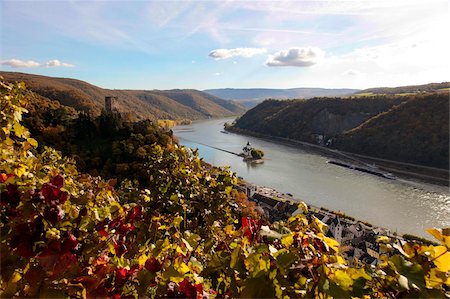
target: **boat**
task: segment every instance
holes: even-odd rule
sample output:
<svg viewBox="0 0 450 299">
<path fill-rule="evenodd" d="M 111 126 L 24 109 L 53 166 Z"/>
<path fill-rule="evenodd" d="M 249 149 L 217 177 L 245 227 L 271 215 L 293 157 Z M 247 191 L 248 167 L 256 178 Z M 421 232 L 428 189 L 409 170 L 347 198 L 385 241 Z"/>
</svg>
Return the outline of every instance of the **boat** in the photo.
<svg viewBox="0 0 450 299">
<path fill-rule="evenodd" d="M 355 170 L 362 172 L 367 173 L 378 176 L 388 179 L 394 180 L 398 178 L 391 173 L 385 172 L 380 171 L 378 168 L 370 168 L 358 166 L 348 163 L 341 162 L 332 160 L 330 160 L 326 163 L 332 164 L 350 169 Z"/>
</svg>

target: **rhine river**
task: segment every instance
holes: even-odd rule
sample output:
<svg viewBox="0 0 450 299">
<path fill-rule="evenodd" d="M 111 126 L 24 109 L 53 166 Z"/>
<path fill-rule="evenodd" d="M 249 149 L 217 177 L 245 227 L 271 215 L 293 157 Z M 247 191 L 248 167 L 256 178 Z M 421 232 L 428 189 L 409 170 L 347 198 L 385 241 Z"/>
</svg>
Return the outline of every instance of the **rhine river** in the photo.
<svg viewBox="0 0 450 299">
<path fill-rule="evenodd" d="M 233 122 L 232 118 L 227 119 L 213 119 L 195 122 L 190 125 L 178 126 L 174 128 L 174 135 L 178 137 L 181 144 L 191 148 L 198 148 L 200 157 L 210 164 L 217 166 L 230 166 L 232 171 L 246 180 L 257 185 L 271 187 L 283 193 L 291 193 L 295 199 L 300 200 L 312 205 L 342 212 L 357 219 L 363 220 L 378 226 L 387 228 L 400 234 L 407 233 L 433 239 L 425 230 L 431 227 L 450 227 L 450 193 L 447 187 L 424 183 L 417 181 L 400 179 L 396 180 L 391 180 L 326 163 L 328 158 L 306 148 L 293 147 L 252 137 L 230 133 L 222 133 L 224 122 Z M 210 147 L 210 146 L 238 153 L 240 153 L 248 141 L 255 147 L 264 150 L 266 161 L 262 164 L 248 164 L 239 157 Z"/>
</svg>

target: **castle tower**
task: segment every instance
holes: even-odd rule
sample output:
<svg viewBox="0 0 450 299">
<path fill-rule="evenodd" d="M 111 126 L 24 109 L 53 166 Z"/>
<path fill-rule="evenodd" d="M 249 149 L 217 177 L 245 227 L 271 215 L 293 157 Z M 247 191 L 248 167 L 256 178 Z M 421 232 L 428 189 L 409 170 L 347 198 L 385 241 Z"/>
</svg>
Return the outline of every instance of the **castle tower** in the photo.
<svg viewBox="0 0 450 299">
<path fill-rule="evenodd" d="M 109 96 L 105 97 L 105 109 L 106 113 L 110 114 L 111 112 L 112 114 L 112 101 L 113 97 Z"/>
</svg>

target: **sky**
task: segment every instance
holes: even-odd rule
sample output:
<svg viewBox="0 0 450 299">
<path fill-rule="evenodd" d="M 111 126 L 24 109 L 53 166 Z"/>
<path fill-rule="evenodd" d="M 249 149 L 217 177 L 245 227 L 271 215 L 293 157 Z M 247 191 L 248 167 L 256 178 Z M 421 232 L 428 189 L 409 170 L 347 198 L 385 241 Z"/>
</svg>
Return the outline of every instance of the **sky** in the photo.
<svg viewBox="0 0 450 299">
<path fill-rule="evenodd" d="M 80 79 L 101 87 L 117 89 L 232 88 L 295 88 L 299 87 L 362 88 L 419 84 L 450 81 L 450 24 L 449 1 L 433 0 L 343 1 L 131 1 L 16 1 L 1 0 L 0 5 L 0 70 Z"/>
</svg>

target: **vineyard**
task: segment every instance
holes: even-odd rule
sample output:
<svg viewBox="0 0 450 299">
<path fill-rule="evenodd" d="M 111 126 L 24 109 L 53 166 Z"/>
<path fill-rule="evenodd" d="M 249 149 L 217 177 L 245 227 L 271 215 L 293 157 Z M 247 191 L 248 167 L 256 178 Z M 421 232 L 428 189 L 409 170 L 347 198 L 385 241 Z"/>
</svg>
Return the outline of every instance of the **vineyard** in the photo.
<svg viewBox="0 0 450 299">
<path fill-rule="evenodd" d="M 358 262 L 350 264 L 344 259 L 338 242 L 325 236 L 326 226 L 315 217 L 308 221 L 306 204 L 299 204 L 304 213 L 283 221 L 269 223 L 256 212 L 253 204 L 234 189 L 237 179 L 229 169 L 206 166 L 196 152 L 175 143 L 166 146 L 156 143 L 147 145 L 141 176 L 146 176 L 144 185 L 136 179 L 123 179 L 117 185 L 113 177 L 108 180 L 79 171 L 74 160 L 49 147 L 41 148 L 22 122 L 31 94 L 22 83 L 8 84 L 1 82 L 1 121 L 0 202 L 1 232 L 0 256 L 1 260 L 0 297 L 85 298 L 107 297 L 112 298 L 301 298 L 399 297 L 442 298 L 450 296 L 450 235 L 434 228 L 428 231 L 441 243 L 437 246 L 415 243 L 393 243 L 386 237 L 378 238 L 385 252 L 377 266 L 368 266 Z"/>
</svg>

